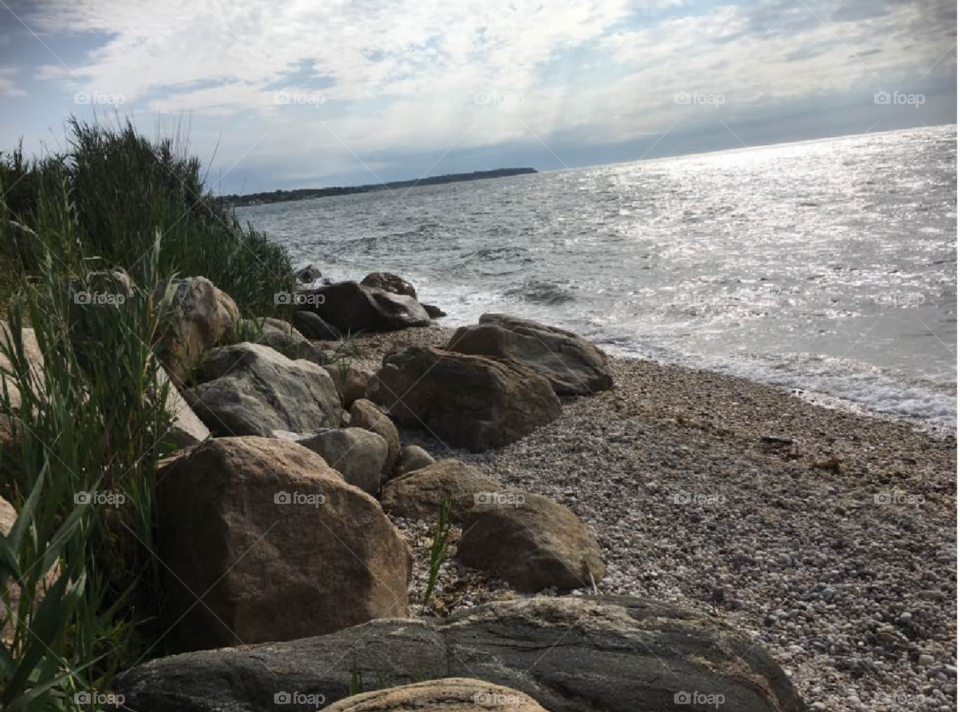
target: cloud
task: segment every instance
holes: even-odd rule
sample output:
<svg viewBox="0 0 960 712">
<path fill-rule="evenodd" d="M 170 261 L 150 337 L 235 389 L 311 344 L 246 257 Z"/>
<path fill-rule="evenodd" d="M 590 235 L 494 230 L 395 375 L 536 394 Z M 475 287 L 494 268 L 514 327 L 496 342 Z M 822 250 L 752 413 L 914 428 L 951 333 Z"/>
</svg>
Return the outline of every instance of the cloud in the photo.
<svg viewBox="0 0 960 712">
<path fill-rule="evenodd" d="M 956 77 L 955 11 L 946 1 L 890 2 L 871 0 L 778 0 L 747 4 L 689 5 L 677 0 L 513 0 L 509 1 L 365 0 L 318 5 L 311 0 L 272 4 L 251 0 L 150 2 L 47 0 L 30 13 L 29 24 L 49 36 L 98 37 L 95 47 L 64 66 L 52 61 L 35 68 L 35 79 L 60 83 L 68 91 L 124 95 L 128 111 L 170 114 L 188 111 L 202 136 L 218 142 L 227 165 L 244 155 L 248 162 L 268 156 L 289 175 L 324 175 L 373 156 L 510 145 L 520 142 L 552 145 L 555 141 L 609 143 L 657 137 L 681 121 L 681 130 L 707 124 L 729 136 L 717 118 L 728 124 L 802 111 L 820 104 L 827 113 L 840 97 L 911 88 L 926 71 L 926 81 Z M 17 90 L 11 75 L 0 72 L 0 93 Z M 696 98 L 684 104 L 677 101 L 678 92 Z M 292 100 L 277 101 L 281 91 Z"/>
<path fill-rule="evenodd" d="M 13 97 L 19 97 L 26 96 L 28 93 L 18 86 L 14 78 L 17 73 L 17 68 L 5 67 L 0 66 L 0 96 Z"/>
</svg>

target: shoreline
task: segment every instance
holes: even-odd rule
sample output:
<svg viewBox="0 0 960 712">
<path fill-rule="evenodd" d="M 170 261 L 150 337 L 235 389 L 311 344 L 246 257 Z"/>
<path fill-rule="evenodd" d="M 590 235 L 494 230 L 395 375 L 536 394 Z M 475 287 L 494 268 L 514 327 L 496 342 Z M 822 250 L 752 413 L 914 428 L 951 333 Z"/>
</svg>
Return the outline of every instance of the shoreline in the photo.
<svg viewBox="0 0 960 712">
<path fill-rule="evenodd" d="M 621 357 L 611 359 L 614 389 L 590 397 L 564 399 L 563 416 L 510 446 L 476 455 L 449 447 L 424 432 L 401 430 L 402 442 L 420 444 L 438 459 L 454 457 L 498 478 L 507 486 L 545 495 L 573 510 L 598 536 L 607 565 L 607 576 L 597 584 L 600 594 L 630 594 L 682 602 L 729 621 L 765 647 L 785 668 L 812 709 L 848 710 L 881 709 L 881 702 L 939 691 L 944 674 L 955 684 L 956 596 L 956 436 L 813 404 L 780 388 L 714 373 Z M 441 572 L 435 614 L 520 595 L 451 559 Z M 375 369 L 392 344 L 443 346 L 453 330 L 436 326 L 357 337 L 362 367 Z M 397 522 L 415 550 L 415 590 L 422 582 L 431 535 L 428 523 Z"/>
</svg>

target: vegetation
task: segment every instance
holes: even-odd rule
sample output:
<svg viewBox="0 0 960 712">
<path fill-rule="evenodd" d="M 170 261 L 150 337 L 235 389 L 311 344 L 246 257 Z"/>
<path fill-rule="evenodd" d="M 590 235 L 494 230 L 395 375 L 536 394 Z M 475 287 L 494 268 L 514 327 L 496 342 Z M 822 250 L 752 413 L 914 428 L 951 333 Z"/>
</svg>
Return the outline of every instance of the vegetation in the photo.
<svg viewBox="0 0 960 712">
<path fill-rule="evenodd" d="M 451 501 L 446 501 L 440 506 L 430 554 L 428 585 L 424 595 L 423 606 L 427 606 L 434 591 L 440 568 L 446 559 L 448 547 L 449 534 L 451 526 L 450 517 L 450 512 L 452 505 Z"/>
<path fill-rule="evenodd" d="M 161 336 L 169 331 L 169 295 L 156 288 L 178 274 L 206 276 L 234 298 L 244 313 L 274 314 L 273 293 L 292 290 L 291 264 L 285 251 L 249 227 L 244 228 L 205 191 L 198 160 L 188 157 L 181 139 L 148 142 L 128 123 L 116 129 L 72 121 L 70 149 L 62 155 L 27 161 L 20 148 L 0 158 L 0 257 L 4 260 L 3 307 L 10 331 L 0 334 L 0 493 L 13 504 L 18 516 L 8 536 L 0 538 L 0 707 L 5 710 L 96 709 L 105 706 L 114 674 L 147 657 L 162 654 L 163 598 L 153 490 L 159 460 L 169 452 L 168 381 L 155 355 Z M 79 291 L 97 292 L 94 270 L 119 270 L 132 278 L 133 287 L 123 300 L 92 306 L 74 298 Z M 22 327 L 32 326 L 43 364 L 38 367 Z"/>
<path fill-rule="evenodd" d="M 263 316 L 275 313 L 274 293 L 294 290 L 291 262 L 285 249 L 248 225 L 244 226 L 205 186 L 206 176 L 198 159 L 188 154 L 189 145 L 182 132 L 152 142 L 141 135 L 129 120 L 116 127 L 86 123 L 71 118 L 68 147 L 64 153 L 33 160 L 25 159 L 21 146 L 0 158 L 0 258 L 14 262 L 25 274 L 35 274 L 45 253 L 33 233 L 59 229 L 68 221 L 75 242 L 65 246 L 72 252 L 81 251 L 89 266 L 123 268 L 140 285 L 147 275 L 143 257 L 160 241 L 157 269 L 161 275 L 205 276 L 236 301 L 241 310 Z M 39 208 L 44 192 L 62 187 L 67 196 L 60 215 L 51 224 L 42 226 Z M 68 263 L 62 254 L 53 256 Z"/>
</svg>

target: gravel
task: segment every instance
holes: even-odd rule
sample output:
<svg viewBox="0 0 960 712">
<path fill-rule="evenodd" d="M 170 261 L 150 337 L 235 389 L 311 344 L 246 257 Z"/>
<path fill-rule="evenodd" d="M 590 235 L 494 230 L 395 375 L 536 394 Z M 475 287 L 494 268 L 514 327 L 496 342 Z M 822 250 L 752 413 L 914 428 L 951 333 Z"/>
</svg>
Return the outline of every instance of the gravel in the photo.
<svg viewBox="0 0 960 712">
<path fill-rule="evenodd" d="M 630 594 L 682 602 L 721 617 L 754 639 L 781 663 L 813 710 L 957 710 L 956 435 L 811 404 L 805 395 L 712 373 L 630 359 L 614 359 L 615 389 L 590 397 L 565 400 L 563 416 L 517 443 L 479 455 L 456 450 L 423 432 L 401 431 L 401 442 L 419 444 L 437 458 L 454 457 L 469 462 L 508 485 L 549 496 L 572 510 L 597 533 L 609 571 L 598 585 L 600 594 Z M 441 573 L 436 603 L 424 615 L 445 615 L 458 608 L 519 595 L 450 559 Z M 452 332 L 435 326 L 359 338 L 363 364 L 374 371 L 391 345 L 443 345 Z M 398 522 L 415 549 L 418 601 L 422 599 L 432 536 L 429 523 Z"/>
</svg>

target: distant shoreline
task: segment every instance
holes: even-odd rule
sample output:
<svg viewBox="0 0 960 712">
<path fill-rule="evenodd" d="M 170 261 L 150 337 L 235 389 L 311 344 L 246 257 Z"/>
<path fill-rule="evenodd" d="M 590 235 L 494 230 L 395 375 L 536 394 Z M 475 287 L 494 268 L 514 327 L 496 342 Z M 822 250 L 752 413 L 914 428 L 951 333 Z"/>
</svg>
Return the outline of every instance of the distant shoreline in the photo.
<svg viewBox="0 0 960 712">
<path fill-rule="evenodd" d="M 534 174 L 539 173 L 536 169 L 525 167 L 523 168 L 507 168 L 437 176 L 412 180 L 373 184 L 349 187 L 336 187 L 313 189 L 280 190 L 239 195 L 234 194 L 219 197 L 222 202 L 234 207 L 267 204 L 379 191 L 391 189 L 412 188 L 418 186 L 426 186 Z"/>
</svg>

